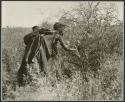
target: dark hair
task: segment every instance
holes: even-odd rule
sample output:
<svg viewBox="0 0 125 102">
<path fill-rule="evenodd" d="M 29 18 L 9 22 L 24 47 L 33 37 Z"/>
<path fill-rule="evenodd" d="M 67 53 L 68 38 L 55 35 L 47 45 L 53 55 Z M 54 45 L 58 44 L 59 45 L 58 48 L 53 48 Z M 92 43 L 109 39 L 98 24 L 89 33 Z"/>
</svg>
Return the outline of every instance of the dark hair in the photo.
<svg viewBox="0 0 125 102">
<path fill-rule="evenodd" d="M 56 22 L 53 27 L 55 29 L 53 30 L 58 30 L 58 28 L 63 27 L 65 27 L 65 25 L 61 23 L 57 22 Z"/>
<path fill-rule="evenodd" d="M 34 26 L 33 25 L 32 30 L 39 28 L 39 26 Z"/>
</svg>

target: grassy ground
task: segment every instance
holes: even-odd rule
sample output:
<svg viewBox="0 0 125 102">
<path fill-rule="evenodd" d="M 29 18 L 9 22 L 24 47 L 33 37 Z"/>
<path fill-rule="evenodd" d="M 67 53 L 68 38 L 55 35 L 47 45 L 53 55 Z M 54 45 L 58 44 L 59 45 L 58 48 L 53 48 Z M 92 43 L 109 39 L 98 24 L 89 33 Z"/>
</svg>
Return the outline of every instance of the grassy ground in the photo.
<svg viewBox="0 0 125 102">
<path fill-rule="evenodd" d="M 115 58 L 114 56 L 110 58 L 101 66 L 102 70 L 100 70 L 100 73 L 98 78 L 89 77 L 89 82 L 87 82 L 83 81 L 80 75 L 80 72 L 76 71 L 77 72 L 73 73 L 72 77 L 70 78 L 63 77 L 61 81 L 57 81 L 57 79 L 54 79 L 55 83 L 53 87 L 53 84 L 51 83 L 51 79 L 52 78 L 44 76 L 46 77 L 41 76 L 39 77 L 34 76 L 34 80 L 31 84 L 24 87 L 20 87 L 16 86 L 16 91 L 11 90 L 11 92 L 8 92 L 15 98 L 9 98 L 4 100 L 18 100 L 23 101 L 21 100 L 27 101 L 54 100 L 95 100 L 122 100 L 122 89 L 123 71 L 121 70 L 123 62 L 121 59 Z"/>
</svg>

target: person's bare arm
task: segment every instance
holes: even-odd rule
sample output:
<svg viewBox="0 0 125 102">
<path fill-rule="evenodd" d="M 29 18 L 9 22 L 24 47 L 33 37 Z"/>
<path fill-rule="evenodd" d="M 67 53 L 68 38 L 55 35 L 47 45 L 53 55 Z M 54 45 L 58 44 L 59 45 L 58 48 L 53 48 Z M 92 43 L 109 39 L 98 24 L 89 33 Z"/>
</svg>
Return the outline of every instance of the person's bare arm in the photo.
<svg viewBox="0 0 125 102">
<path fill-rule="evenodd" d="M 75 51 L 77 49 L 72 49 L 67 47 L 64 43 L 63 39 L 60 37 L 59 38 L 60 45 L 65 49 L 63 50 L 70 51 Z"/>
<path fill-rule="evenodd" d="M 80 55 L 77 49 L 73 48 L 68 48 L 64 43 L 61 37 L 59 37 L 59 40 L 60 44 L 64 49 L 65 50 L 73 53 L 79 57 L 80 57 Z"/>
<path fill-rule="evenodd" d="M 42 28 L 38 30 L 39 34 L 42 35 L 46 36 L 47 35 L 52 35 L 53 33 L 51 30 L 43 28 Z"/>
</svg>

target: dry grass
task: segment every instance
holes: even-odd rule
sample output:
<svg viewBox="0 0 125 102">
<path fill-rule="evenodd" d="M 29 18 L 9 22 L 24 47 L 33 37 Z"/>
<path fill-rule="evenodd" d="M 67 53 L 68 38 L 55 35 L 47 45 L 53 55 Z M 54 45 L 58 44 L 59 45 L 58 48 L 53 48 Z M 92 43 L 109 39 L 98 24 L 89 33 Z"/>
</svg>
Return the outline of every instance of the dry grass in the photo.
<svg viewBox="0 0 125 102">
<path fill-rule="evenodd" d="M 76 71 L 77 72 L 73 73 L 71 78 L 67 78 L 63 77 L 64 78 L 60 81 L 57 81 L 57 79 L 53 79 L 54 82 L 55 80 L 55 84 L 56 85 L 52 86 L 51 79 L 50 77 L 43 77 L 37 78 L 39 77 L 34 76 L 34 80 L 36 78 L 31 85 L 28 85 L 24 87 L 20 87 L 20 89 L 17 85 L 16 91 L 11 90 L 11 92 L 10 96 L 13 95 L 15 99 L 9 98 L 5 100 L 17 100 L 22 101 L 22 100 L 26 101 L 31 101 L 52 100 L 50 101 L 59 100 L 65 100 L 63 101 L 70 100 L 68 101 L 75 100 L 121 100 L 122 98 L 122 82 L 122 76 L 123 74 L 120 69 L 121 69 L 122 66 L 120 65 L 124 62 L 119 59 L 115 59 L 113 55 L 113 57 L 108 59 L 107 60 L 101 67 L 103 69 L 99 71 L 100 74 L 98 78 L 89 77 L 89 82 L 84 82 L 80 75 L 80 72 Z"/>
</svg>

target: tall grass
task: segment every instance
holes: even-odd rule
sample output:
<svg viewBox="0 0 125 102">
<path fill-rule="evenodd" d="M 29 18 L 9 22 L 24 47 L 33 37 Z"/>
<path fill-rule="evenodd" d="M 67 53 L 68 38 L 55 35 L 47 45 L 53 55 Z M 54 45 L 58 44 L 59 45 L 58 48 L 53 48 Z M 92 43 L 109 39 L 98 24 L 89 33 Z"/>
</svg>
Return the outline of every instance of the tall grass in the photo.
<svg viewBox="0 0 125 102">
<path fill-rule="evenodd" d="M 22 28 L 4 28 L 1 35 L 4 40 L 2 40 L 3 47 L 2 48 L 2 96 L 3 100 L 122 100 L 123 96 L 122 90 L 123 90 L 122 86 L 123 82 L 123 75 L 122 66 L 123 62 L 122 55 L 122 49 L 123 49 L 121 44 L 123 43 L 122 38 L 122 32 L 117 33 L 114 31 L 110 37 L 105 37 L 105 39 L 101 39 L 101 40 L 86 46 L 85 48 L 85 45 L 91 40 L 89 39 L 88 39 L 85 44 L 85 40 L 80 40 L 79 50 L 81 57 L 82 58 L 79 58 L 71 53 L 65 52 L 64 50 L 60 49 L 60 54 L 58 60 L 55 60 L 55 64 L 54 65 L 54 61 L 50 60 L 48 66 L 47 70 L 48 72 L 48 76 L 42 76 L 40 72 L 39 71 L 39 67 L 37 62 L 34 64 L 30 74 L 32 75 L 32 82 L 24 87 L 18 87 L 16 79 L 16 74 L 20 66 L 24 52 L 24 48 L 25 46 L 23 42 L 23 36 L 29 32 L 30 32 L 30 29 Z M 74 44 L 76 44 L 76 42 L 71 41 L 74 39 L 68 39 Z M 84 79 L 86 78 L 87 80 Z"/>
</svg>

